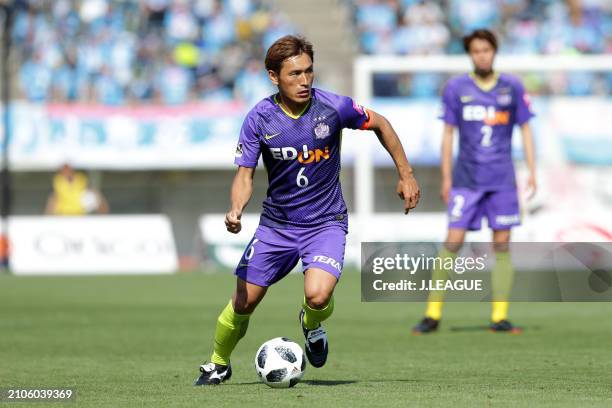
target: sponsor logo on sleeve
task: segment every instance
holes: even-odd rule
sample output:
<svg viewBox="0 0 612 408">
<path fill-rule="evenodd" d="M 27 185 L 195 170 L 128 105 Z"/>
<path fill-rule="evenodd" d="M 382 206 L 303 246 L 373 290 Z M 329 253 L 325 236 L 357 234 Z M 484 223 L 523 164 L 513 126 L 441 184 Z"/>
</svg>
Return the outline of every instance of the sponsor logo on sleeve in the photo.
<svg viewBox="0 0 612 408">
<path fill-rule="evenodd" d="M 364 106 L 362 106 L 358 104 L 354 101 L 353 102 L 353 108 L 361 115 L 365 115 L 365 111 L 363 107 Z"/>
<path fill-rule="evenodd" d="M 235 155 L 236 158 L 242 157 L 243 153 L 243 145 L 242 143 L 238 143 L 236 148 Z"/>
</svg>

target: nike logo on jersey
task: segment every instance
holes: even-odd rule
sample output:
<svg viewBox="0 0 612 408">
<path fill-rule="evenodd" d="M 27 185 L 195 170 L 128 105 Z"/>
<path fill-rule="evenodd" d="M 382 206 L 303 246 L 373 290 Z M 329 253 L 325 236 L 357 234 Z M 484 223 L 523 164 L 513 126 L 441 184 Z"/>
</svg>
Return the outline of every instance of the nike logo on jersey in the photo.
<svg viewBox="0 0 612 408">
<path fill-rule="evenodd" d="M 470 102 L 474 99 L 473 96 L 468 95 L 466 96 L 461 96 L 460 99 L 462 103 L 466 103 Z"/>
<path fill-rule="evenodd" d="M 265 136 L 264 136 L 266 140 L 269 140 L 281 134 L 280 133 L 280 132 L 276 133 L 271 135 L 265 134 Z"/>
</svg>

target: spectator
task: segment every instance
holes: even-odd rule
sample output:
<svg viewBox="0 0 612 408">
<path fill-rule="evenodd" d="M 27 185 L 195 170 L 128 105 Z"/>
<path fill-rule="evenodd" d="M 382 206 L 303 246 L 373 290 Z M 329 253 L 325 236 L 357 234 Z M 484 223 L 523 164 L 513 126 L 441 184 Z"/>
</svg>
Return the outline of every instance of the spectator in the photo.
<svg viewBox="0 0 612 408">
<path fill-rule="evenodd" d="M 109 212 L 109 207 L 107 202 L 103 195 L 98 191 L 88 186 L 88 179 L 86 175 L 76 171 L 68 164 L 64 164 L 56 174 L 53 179 L 53 190 L 47 201 L 45 213 L 49 215 L 83 215 L 91 213 L 105 214 Z"/>
</svg>

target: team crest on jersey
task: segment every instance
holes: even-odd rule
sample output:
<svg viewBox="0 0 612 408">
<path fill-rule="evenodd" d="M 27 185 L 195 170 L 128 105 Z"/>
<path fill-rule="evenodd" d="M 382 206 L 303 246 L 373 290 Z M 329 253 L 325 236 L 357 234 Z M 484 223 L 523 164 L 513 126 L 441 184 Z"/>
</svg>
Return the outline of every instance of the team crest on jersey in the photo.
<svg viewBox="0 0 612 408">
<path fill-rule="evenodd" d="M 500 88 L 497 97 L 497 103 L 502 106 L 506 106 L 511 104 L 512 102 L 512 89 L 510 88 Z"/>
<path fill-rule="evenodd" d="M 320 122 L 315 126 L 314 131 L 315 135 L 315 139 L 322 139 L 327 138 L 330 134 L 330 127 L 324 122 Z"/>
<path fill-rule="evenodd" d="M 503 95 L 498 95 L 497 99 L 497 103 L 500 105 L 505 106 L 510 105 L 512 101 L 512 96 L 509 94 L 501 94 Z"/>
<path fill-rule="evenodd" d="M 242 157 L 243 153 L 243 145 L 242 143 L 238 143 L 236 149 L 235 153 L 235 157 L 240 158 L 238 157 Z"/>
</svg>

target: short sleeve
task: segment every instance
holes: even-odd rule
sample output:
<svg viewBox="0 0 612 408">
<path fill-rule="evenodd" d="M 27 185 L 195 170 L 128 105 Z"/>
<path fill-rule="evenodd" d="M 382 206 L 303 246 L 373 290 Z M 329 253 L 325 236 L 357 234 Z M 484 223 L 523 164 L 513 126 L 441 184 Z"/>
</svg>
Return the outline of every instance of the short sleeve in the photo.
<svg viewBox="0 0 612 408">
<path fill-rule="evenodd" d="M 460 106 L 458 102 L 458 99 L 451 85 L 447 84 L 444 89 L 442 97 L 442 101 L 441 112 L 439 118 L 443 120 L 447 124 L 457 126 L 459 122 L 460 114 Z"/>
<path fill-rule="evenodd" d="M 515 116 L 517 125 L 522 125 L 528 121 L 534 116 L 535 116 L 531 109 L 531 102 L 529 96 L 525 90 L 523 84 L 518 80 L 515 85 L 516 98 L 517 102 L 516 101 Z"/>
<path fill-rule="evenodd" d="M 255 168 L 256 167 L 261 153 L 260 143 L 256 131 L 255 121 L 252 115 L 250 113 L 245 119 L 242 126 L 237 146 L 236 147 L 234 163 L 239 166 Z"/>
<path fill-rule="evenodd" d="M 358 104 L 350 97 L 342 96 L 339 100 L 339 106 L 337 106 L 338 112 L 341 118 L 343 128 L 358 129 L 366 129 L 369 118 L 368 112 L 365 108 Z"/>
</svg>

